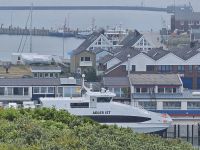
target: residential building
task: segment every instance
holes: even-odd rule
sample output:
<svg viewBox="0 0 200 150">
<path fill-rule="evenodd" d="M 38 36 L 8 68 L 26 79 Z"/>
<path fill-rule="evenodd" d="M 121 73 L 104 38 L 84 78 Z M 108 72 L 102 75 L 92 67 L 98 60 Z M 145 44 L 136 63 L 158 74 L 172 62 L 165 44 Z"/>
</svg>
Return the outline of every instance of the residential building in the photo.
<svg viewBox="0 0 200 150">
<path fill-rule="evenodd" d="M 89 67 L 95 67 L 96 65 L 96 50 L 94 49 L 100 49 L 109 50 L 112 46 L 112 45 L 108 39 L 100 32 L 93 32 L 93 34 L 86 39 L 77 49 L 73 50 L 72 54 L 71 55 L 71 60 L 70 71 L 73 73 L 80 73 L 85 69 Z M 103 54 L 99 54 L 99 58 L 101 55 Z"/>
<path fill-rule="evenodd" d="M 39 65 L 35 66 L 31 66 L 30 69 L 31 67 L 32 76 L 35 78 L 59 78 L 61 74 L 61 70 L 62 71 L 60 66 L 50 66 L 52 65 L 44 66 Z"/>
<path fill-rule="evenodd" d="M 131 100 L 131 91 L 130 87 L 129 78 L 127 77 L 104 77 L 102 81 L 103 87 L 109 90 L 110 91 L 114 92 L 116 94 L 116 98 L 115 96 L 114 101 L 119 101 L 125 103 L 130 104 Z"/>
<path fill-rule="evenodd" d="M 126 76 L 128 75 L 128 71 L 138 73 L 136 72 L 145 73 L 171 73 L 180 74 L 182 79 L 184 88 L 193 89 L 200 89 L 200 73 L 199 68 L 200 64 L 199 60 L 200 56 L 200 47 L 197 43 L 197 45 L 190 45 L 183 47 L 179 47 L 173 48 L 167 51 L 168 50 L 164 50 L 161 48 L 153 49 L 146 51 L 141 51 L 137 49 L 132 48 L 128 48 L 120 53 L 110 60 L 109 59 L 108 63 L 117 58 L 120 60 L 116 63 L 113 63 L 113 65 L 111 65 L 105 70 L 104 75 L 113 77 L 114 76 Z M 126 56 L 130 56 L 129 58 Z"/>
<path fill-rule="evenodd" d="M 179 11 L 175 12 L 175 14 L 171 16 L 171 28 L 172 32 L 177 29 L 180 31 L 185 32 L 187 32 L 191 30 L 191 28 L 196 29 L 200 29 L 200 12 L 186 11 Z"/>
<path fill-rule="evenodd" d="M 194 123 L 198 123 L 200 119 L 199 115 L 200 113 L 200 92 L 192 90 L 184 89 L 182 81 L 180 75 L 176 74 L 159 74 L 145 73 L 147 74 L 139 73 L 134 73 L 136 74 L 131 74 L 127 77 L 104 77 L 102 82 L 105 87 L 116 94 L 114 101 L 116 101 L 142 107 L 148 110 L 157 112 L 166 113 L 170 115 L 174 120 L 174 122 L 180 122 L 184 124 L 191 123 L 191 119 Z M 128 94 L 128 97 L 124 96 Z M 129 90 L 124 90 L 128 88 Z M 129 91 L 125 93 L 124 91 Z"/>
<path fill-rule="evenodd" d="M 39 99 L 41 97 L 67 97 L 74 96 L 72 97 L 80 96 L 81 92 L 81 90 L 80 92 L 81 87 L 74 78 L 1 78 L 0 81 L 0 102 L 4 102 L 2 103 L 7 104 L 13 102 L 20 104 L 22 104 L 24 100 L 25 101 L 33 101 L 37 104 Z"/>
</svg>

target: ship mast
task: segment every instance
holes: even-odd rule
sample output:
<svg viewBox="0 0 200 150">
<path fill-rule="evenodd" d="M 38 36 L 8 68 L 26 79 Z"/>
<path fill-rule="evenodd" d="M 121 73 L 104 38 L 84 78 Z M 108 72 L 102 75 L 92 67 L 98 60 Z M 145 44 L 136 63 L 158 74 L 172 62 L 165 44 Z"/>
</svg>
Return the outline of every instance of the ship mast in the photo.
<svg viewBox="0 0 200 150">
<path fill-rule="evenodd" d="M 30 32 L 29 30 L 30 34 L 30 53 L 32 53 L 32 16 L 33 6 L 33 2 L 31 5 L 30 19 Z"/>
</svg>

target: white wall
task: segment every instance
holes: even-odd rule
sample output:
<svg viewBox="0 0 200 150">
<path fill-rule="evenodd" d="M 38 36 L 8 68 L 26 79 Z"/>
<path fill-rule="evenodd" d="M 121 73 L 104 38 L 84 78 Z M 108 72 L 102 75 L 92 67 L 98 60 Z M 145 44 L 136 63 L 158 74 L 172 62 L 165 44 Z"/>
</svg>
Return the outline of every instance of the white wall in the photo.
<svg viewBox="0 0 200 150">
<path fill-rule="evenodd" d="M 108 69 L 117 64 L 121 62 L 119 59 L 115 58 L 111 59 L 111 60 L 107 62 L 107 69 Z"/>
<path fill-rule="evenodd" d="M 147 63 L 149 65 L 155 65 L 155 61 L 149 57 L 144 54 L 141 53 L 136 56 L 130 59 L 130 67 L 133 65 L 135 65 L 135 70 L 138 71 L 146 71 L 146 67 Z M 126 65 L 127 66 L 127 62 L 126 62 L 122 65 Z M 128 66 L 127 68 L 126 66 L 127 70 L 128 70 Z"/>
</svg>

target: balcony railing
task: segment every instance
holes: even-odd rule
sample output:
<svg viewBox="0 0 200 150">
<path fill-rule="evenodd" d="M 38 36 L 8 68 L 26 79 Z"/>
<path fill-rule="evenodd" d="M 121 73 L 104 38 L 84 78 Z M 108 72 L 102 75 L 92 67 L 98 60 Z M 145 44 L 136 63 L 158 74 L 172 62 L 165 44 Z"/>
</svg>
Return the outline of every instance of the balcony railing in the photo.
<svg viewBox="0 0 200 150">
<path fill-rule="evenodd" d="M 92 66 L 92 61 L 81 61 L 80 64 L 81 67 L 88 67 Z"/>
</svg>

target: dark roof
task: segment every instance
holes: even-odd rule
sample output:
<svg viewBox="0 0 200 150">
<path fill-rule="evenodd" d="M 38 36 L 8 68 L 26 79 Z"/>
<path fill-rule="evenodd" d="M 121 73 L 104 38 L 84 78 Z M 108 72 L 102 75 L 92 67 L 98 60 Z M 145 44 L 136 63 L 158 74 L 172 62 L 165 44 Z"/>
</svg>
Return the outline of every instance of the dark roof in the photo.
<svg viewBox="0 0 200 150">
<path fill-rule="evenodd" d="M 89 50 L 96 54 L 98 54 L 104 51 L 106 51 L 110 53 L 111 54 L 113 54 L 114 53 L 112 48 L 107 49 L 103 49 L 99 47 L 100 48 L 94 48 L 93 50 Z"/>
<path fill-rule="evenodd" d="M 120 52 L 125 48 L 124 46 L 121 46 L 117 47 L 112 50 L 114 55 L 116 55 Z"/>
<path fill-rule="evenodd" d="M 142 53 L 146 55 L 155 60 L 158 60 L 167 54 L 171 52 L 164 50 L 161 48 L 154 48 L 156 49 L 152 49 L 145 52 L 143 51 Z"/>
<path fill-rule="evenodd" d="M 180 20 L 184 21 L 185 20 L 189 20 L 193 21 L 200 20 L 200 12 L 187 12 L 179 11 L 175 13 L 175 18 L 176 20 Z"/>
<path fill-rule="evenodd" d="M 83 42 L 78 48 L 72 51 L 72 55 L 74 55 L 78 54 L 83 51 L 84 51 L 98 38 L 101 34 L 101 33 L 94 31 L 96 32 L 94 32 L 84 41 Z"/>
<path fill-rule="evenodd" d="M 61 70 L 61 67 L 59 66 L 31 66 L 31 70 Z"/>
<path fill-rule="evenodd" d="M 130 31 L 128 35 L 121 41 L 119 45 L 121 45 L 129 47 L 130 45 L 130 47 L 134 45 L 143 35 L 141 34 L 136 30 L 134 32 Z"/>
<path fill-rule="evenodd" d="M 197 45 L 191 48 L 190 45 L 186 45 L 188 46 L 180 47 L 172 48 L 170 49 L 171 53 L 172 53 L 177 56 L 184 60 L 186 60 L 192 57 L 198 53 L 199 53 L 199 51 L 200 45 Z"/>
<path fill-rule="evenodd" d="M 130 76 L 130 80 L 132 85 L 182 85 L 182 84 L 178 75 L 176 74 L 131 74 Z"/>
<path fill-rule="evenodd" d="M 55 86 L 60 85 L 60 81 L 59 78 L 1 78 L 0 81 L 0 86 Z"/>
<path fill-rule="evenodd" d="M 129 80 L 128 77 L 103 77 L 103 86 L 107 87 L 110 86 L 130 86 Z"/>
<path fill-rule="evenodd" d="M 122 47 L 123 50 L 118 54 L 116 55 L 116 59 L 117 58 L 123 62 L 127 60 L 129 58 L 126 56 L 130 55 L 130 58 L 134 57 L 140 53 L 140 50 L 137 49 L 132 47 Z"/>
<path fill-rule="evenodd" d="M 100 58 L 99 63 L 104 64 L 113 58 L 115 57 L 109 54 L 107 55 L 103 56 L 105 57 Z"/>
</svg>

